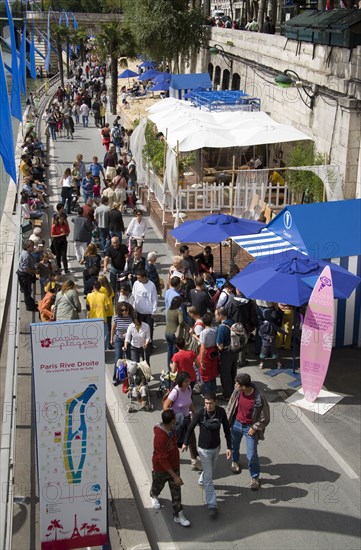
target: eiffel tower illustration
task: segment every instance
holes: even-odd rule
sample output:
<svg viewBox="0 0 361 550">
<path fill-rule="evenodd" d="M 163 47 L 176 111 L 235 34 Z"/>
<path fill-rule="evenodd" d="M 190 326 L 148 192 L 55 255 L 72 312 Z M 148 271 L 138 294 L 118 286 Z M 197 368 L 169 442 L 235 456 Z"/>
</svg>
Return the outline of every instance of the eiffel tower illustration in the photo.
<svg viewBox="0 0 361 550">
<path fill-rule="evenodd" d="M 82 537 L 81 536 L 77 527 L 77 516 L 75 513 L 74 518 L 74 526 L 72 534 L 70 538 L 70 539 L 74 539 Z"/>
</svg>

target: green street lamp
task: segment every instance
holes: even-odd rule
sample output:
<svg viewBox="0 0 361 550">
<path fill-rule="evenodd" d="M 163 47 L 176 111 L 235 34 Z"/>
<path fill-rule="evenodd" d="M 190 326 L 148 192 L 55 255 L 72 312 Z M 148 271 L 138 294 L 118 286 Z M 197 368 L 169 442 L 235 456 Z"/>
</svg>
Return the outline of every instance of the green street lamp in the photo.
<svg viewBox="0 0 361 550">
<path fill-rule="evenodd" d="M 314 101 L 316 96 L 316 92 L 311 94 L 307 90 L 304 85 L 299 75 L 295 71 L 287 69 L 282 73 L 278 74 L 274 79 L 274 80 L 278 87 L 285 88 L 296 87 L 301 100 L 306 106 L 312 110 L 314 106 Z M 301 92 L 301 89 L 307 97 L 308 101 L 304 99 L 304 98 Z"/>
<path fill-rule="evenodd" d="M 216 44 L 208 48 L 208 50 L 211 55 L 221 55 L 224 60 L 228 66 L 231 70 L 232 71 L 233 64 L 233 60 L 230 56 L 230 54 L 225 51 L 222 45 Z"/>
</svg>

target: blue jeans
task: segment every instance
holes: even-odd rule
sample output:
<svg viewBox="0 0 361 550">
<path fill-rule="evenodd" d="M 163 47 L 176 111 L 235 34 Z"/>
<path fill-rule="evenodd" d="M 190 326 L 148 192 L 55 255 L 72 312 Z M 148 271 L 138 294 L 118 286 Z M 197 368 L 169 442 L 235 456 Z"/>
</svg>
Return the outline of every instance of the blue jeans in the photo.
<svg viewBox="0 0 361 550">
<path fill-rule="evenodd" d="M 110 275 L 110 284 L 114 291 L 114 293 L 116 293 L 118 286 L 118 279 L 119 275 L 123 272 L 116 270 L 112 265 L 108 266 L 108 267 Z"/>
<path fill-rule="evenodd" d="M 107 228 L 99 228 L 99 230 L 101 242 L 102 249 L 103 251 L 107 249 L 110 245 L 110 238 L 109 229 Z"/>
<path fill-rule="evenodd" d="M 49 126 L 51 137 L 55 142 L 57 139 L 56 131 L 54 126 L 50 125 Z"/>
<path fill-rule="evenodd" d="M 167 358 L 167 367 L 169 367 L 171 360 L 173 356 L 176 352 L 175 340 L 176 340 L 175 334 L 169 333 L 165 333 L 165 339 L 167 343 L 168 347 Z"/>
<path fill-rule="evenodd" d="M 110 336 L 108 327 L 108 323 L 106 322 L 104 322 L 104 339 L 105 349 L 109 349 L 110 345 Z"/>
<path fill-rule="evenodd" d="M 216 379 L 215 379 L 205 382 L 202 381 L 201 386 L 201 393 L 203 396 L 207 394 L 205 393 L 211 392 L 215 392 L 216 394 L 217 382 L 216 384 Z"/>
<path fill-rule="evenodd" d="M 203 449 L 198 446 L 198 452 L 201 463 L 203 468 L 203 472 L 201 474 L 198 481 L 202 484 L 205 491 L 205 495 L 208 508 L 217 508 L 217 500 L 216 493 L 214 488 L 213 479 L 213 475 L 216 465 L 220 451 L 220 447 L 213 449 Z"/>
<path fill-rule="evenodd" d="M 93 198 L 93 193 L 91 192 L 87 192 L 83 190 L 83 199 L 85 204 L 89 198 Z"/>
<path fill-rule="evenodd" d="M 88 127 L 88 116 L 84 116 L 83 114 L 82 118 L 83 124 L 84 127 Z"/>
<path fill-rule="evenodd" d="M 242 437 L 245 436 L 246 442 L 246 448 L 249 470 L 252 478 L 258 478 L 260 474 L 260 468 L 259 459 L 257 451 L 257 447 L 258 441 L 256 435 L 250 436 L 248 432 L 251 426 L 243 424 L 236 420 L 231 427 L 232 449 L 232 461 L 239 463 L 239 450 Z"/>
</svg>

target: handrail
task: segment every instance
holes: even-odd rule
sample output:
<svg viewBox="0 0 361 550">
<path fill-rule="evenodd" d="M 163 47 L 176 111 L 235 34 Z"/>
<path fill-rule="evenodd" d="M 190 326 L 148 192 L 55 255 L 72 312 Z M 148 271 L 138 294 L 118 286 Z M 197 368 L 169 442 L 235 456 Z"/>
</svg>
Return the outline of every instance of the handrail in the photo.
<svg viewBox="0 0 361 550">
<path fill-rule="evenodd" d="M 9 321 L 7 363 L 4 394 L 0 456 L 1 501 L 0 514 L 0 548 L 11 550 L 12 542 L 13 509 L 14 499 L 14 464 L 16 437 L 16 410 L 17 388 L 18 346 L 19 339 L 20 317 L 19 288 L 16 271 L 22 246 L 21 221 L 21 208 L 16 200 L 15 219 L 16 228 L 19 228 L 18 237 L 14 244 L 12 262 L 12 270 L 11 281 L 7 288 L 11 290 Z M 39 87 L 41 100 L 40 113 L 45 107 L 47 102 L 46 91 L 46 86 Z M 49 88 L 55 85 L 60 76 L 56 76 L 49 80 Z M 37 134 L 41 136 L 41 115 L 37 120 Z M 19 173 L 18 180 L 19 185 Z"/>
</svg>

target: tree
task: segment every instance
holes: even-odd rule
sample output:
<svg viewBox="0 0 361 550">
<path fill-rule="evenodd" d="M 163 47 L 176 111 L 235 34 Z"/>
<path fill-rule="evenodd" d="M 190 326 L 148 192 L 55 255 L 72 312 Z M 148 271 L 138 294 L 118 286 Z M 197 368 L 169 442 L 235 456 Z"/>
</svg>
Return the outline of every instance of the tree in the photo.
<svg viewBox="0 0 361 550">
<path fill-rule="evenodd" d="M 85 56 L 86 44 L 89 38 L 88 34 L 84 28 L 80 27 L 73 33 L 72 40 L 73 44 L 75 45 L 75 44 L 79 45 L 80 55 L 80 59 L 82 63 L 84 63 L 86 58 Z"/>
<path fill-rule="evenodd" d="M 287 171 L 287 183 L 290 189 L 295 192 L 300 194 L 300 198 L 307 191 L 312 194 L 315 201 L 322 201 L 323 195 L 323 181 L 316 175 L 309 171 Z M 305 143 L 301 142 L 293 147 L 287 158 L 287 165 L 292 167 L 301 166 L 305 166 L 320 165 L 324 163 L 324 159 L 322 155 L 316 151 L 313 142 Z"/>
<path fill-rule="evenodd" d="M 173 63 L 177 71 L 178 69 L 180 56 L 189 58 L 193 50 L 199 50 L 205 37 L 204 16 L 198 7 L 188 8 L 188 0 L 152 0 L 150 9 L 150 0 L 137 0 L 137 9 L 134 11 L 134 0 L 123 0 L 125 19 L 135 37 L 139 52 L 146 55 L 153 60 L 159 62 Z"/>
<path fill-rule="evenodd" d="M 50 26 L 50 30 L 51 40 L 55 41 L 58 58 L 58 62 L 60 79 L 60 83 L 63 88 L 64 86 L 64 77 L 63 54 L 63 44 L 66 43 L 68 34 L 68 29 L 64 26 L 58 24 L 52 23 Z"/>
<path fill-rule="evenodd" d="M 118 79 L 118 61 L 119 57 L 134 57 L 136 52 L 135 47 L 135 41 L 131 31 L 117 20 L 110 23 L 105 23 L 100 25 L 100 29 L 96 36 L 96 44 L 95 48 L 102 62 L 107 63 L 110 58 L 112 106 L 113 115 L 117 113 Z"/>
</svg>

